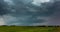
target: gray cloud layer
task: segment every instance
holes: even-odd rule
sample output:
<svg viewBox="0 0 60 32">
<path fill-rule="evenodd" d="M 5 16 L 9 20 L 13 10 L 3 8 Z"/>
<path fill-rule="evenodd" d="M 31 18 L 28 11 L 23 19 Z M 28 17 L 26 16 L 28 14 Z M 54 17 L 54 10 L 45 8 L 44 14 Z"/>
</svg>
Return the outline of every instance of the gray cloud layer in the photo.
<svg viewBox="0 0 60 32">
<path fill-rule="evenodd" d="M 0 1 L 2 1 L 2 2 L 0 2 L 1 3 L 0 10 L 1 12 L 0 12 L 0 15 L 3 15 L 4 19 L 7 25 L 8 24 L 8 25 L 45 25 L 45 24 L 48 25 L 48 24 L 50 25 L 52 23 L 52 25 L 55 24 L 55 25 L 58 24 L 58 22 L 60 22 L 60 20 L 58 20 L 60 16 L 59 15 L 60 14 L 60 11 L 59 10 L 60 10 L 59 8 L 60 8 L 60 1 L 57 1 L 55 2 L 54 0 L 53 2 L 50 1 L 50 2 L 44 2 L 44 3 L 40 3 L 41 5 L 40 6 L 37 6 L 38 5 L 37 3 L 36 5 L 32 3 L 33 1 L 32 0 L 12 0 L 12 2 L 7 3 L 8 1 L 6 2 L 5 3 L 7 3 L 7 4 L 3 4 L 5 2 L 1 0 Z M 1 8 L 4 7 L 5 9 Z M 54 19 L 54 18 L 57 18 L 57 19 Z M 56 20 L 55 22 L 54 20 Z M 57 22 L 57 23 L 54 23 Z M 10 3 L 10 5 L 9 4 Z M 12 3 L 14 3 L 12 4 Z M 39 0 L 38 1 L 39 1 Z M 2 3 L 3 2 L 3 3 Z M 14 4 L 14 5 L 13 5 Z M 4 6 L 3 5 L 4 5 Z M 3 13 L 2 13 L 3 12 Z"/>
</svg>

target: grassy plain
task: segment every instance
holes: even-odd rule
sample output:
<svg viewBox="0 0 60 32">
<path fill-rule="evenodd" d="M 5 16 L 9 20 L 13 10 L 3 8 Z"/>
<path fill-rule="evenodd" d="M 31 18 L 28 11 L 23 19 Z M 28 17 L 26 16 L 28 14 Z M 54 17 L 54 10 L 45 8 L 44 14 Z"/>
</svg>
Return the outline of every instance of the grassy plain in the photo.
<svg viewBox="0 0 60 32">
<path fill-rule="evenodd" d="M 42 27 L 30 26 L 0 26 L 0 32 L 57 32 L 57 31 L 56 27 Z"/>
</svg>

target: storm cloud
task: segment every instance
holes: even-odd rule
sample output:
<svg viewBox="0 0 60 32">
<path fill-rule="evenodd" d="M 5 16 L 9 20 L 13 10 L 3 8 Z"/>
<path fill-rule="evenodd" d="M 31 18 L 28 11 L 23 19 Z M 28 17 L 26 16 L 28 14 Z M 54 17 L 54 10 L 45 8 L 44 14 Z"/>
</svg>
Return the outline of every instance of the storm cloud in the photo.
<svg viewBox="0 0 60 32">
<path fill-rule="evenodd" d="M 7 10 L 6 8 L 6 5 L 5 5 L 3 0 L 0 0 L 0 15 L 3 15 L 9 12 Z"/>
<path fill-rule="evenodd" d="M 60 12 L 60 1 L 56 0 L 3 0 L 5 1 L 1 0 L 0 1 L 3 1 L 1 2 L 0 3 L 0 14 L 2 18 L 4 20 L 3 23 L 5 23 L 7 25 L 25 25 L 23 26 L 28 25 L 26 26 L 34 25 L 32 26 L 39 25 L 59 25 L 60 21 L 59 18 L 60 20 L 60 14 L 59 16 Z M 4 17 L 2 17 L 2 16 L 3 16 Z"/>
</svg>

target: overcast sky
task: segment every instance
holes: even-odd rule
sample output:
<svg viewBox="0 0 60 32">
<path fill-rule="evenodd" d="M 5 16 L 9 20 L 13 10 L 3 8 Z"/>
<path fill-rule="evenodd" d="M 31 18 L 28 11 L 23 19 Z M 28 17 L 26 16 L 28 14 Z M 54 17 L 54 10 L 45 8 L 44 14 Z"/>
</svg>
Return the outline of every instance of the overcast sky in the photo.
<svg viewBox="0 0 60 32">
<path fill-rule="evenodd" d="M 3 0 L 5 1 L 1 0 L 0 1 L 0 25 L 18 25 L 29 26 L 34 25 L 32 26 L 41 25 L 60 25 L 60 1 L 55 0 L 57 1 L 56 2 L 53 0 Z"/>
</svg>

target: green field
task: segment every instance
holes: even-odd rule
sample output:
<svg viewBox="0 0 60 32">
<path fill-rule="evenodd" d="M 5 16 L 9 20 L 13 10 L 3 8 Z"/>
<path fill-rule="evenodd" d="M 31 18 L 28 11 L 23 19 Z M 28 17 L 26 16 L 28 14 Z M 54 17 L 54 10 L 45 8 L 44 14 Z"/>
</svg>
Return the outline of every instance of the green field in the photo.
<svg viewBox="0 0 60 32">
<path fill-rule="evenodd" d="M 26 26 L 0 26 L 0 32 L 57 32 L 55 27 L 38 27 Z"/>
</svg>

